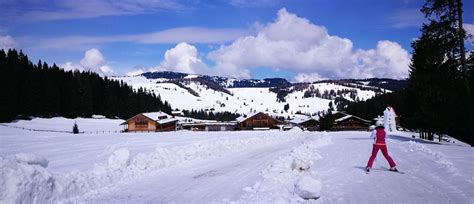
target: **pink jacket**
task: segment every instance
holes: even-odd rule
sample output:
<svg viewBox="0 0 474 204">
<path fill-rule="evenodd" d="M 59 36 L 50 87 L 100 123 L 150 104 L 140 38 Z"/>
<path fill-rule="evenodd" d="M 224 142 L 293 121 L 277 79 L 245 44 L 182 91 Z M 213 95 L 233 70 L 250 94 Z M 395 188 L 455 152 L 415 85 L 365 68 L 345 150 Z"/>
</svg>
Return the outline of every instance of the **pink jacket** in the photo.
<svg viewBox="0 0 474 204">
<path fill-rule="evenodd" d="M 372 137 L 374 137 L 374 144 L 377 145 L 386 145 L 385 140 L 386 133 L 385 132 L 384 128 L 376 128 L 376 130 L 372 132 L 371 138 Z"/>
</svg>

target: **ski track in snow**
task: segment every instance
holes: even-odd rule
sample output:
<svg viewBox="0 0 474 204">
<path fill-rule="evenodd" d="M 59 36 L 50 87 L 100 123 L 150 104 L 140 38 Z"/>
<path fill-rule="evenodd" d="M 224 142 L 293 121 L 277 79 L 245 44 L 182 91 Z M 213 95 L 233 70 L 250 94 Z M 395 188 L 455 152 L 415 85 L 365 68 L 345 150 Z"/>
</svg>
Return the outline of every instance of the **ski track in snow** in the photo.
<svg viewBox="0 0 474 204">
<path fill-rule="evenodd" d="M 360 137 L 360 133 L 346 132 L 344 137 L 333 137 L 335 145 L 324 147 L 319 151 L 325 152 L 321 160 L 316 162 L 316 167 L 322 178 L 324 186 L 320 202 L 325 203 L 474 203 L 474 186 L 472 174 L 473 167 L 472 162 L 474 158 L 472 148 L 462 148 L 464 152 L 455 152 L 459 156 L 464 157 L 463 162 L 470 161 L 470 165 L 463 164 L 463 172 L 453 173 L 450 168 L 446 168 L 445 162 L 439 162 L 435 159 L 426 155 L 440 155 L 444 153 L 427 150 L 426 144 L 420 144 L 412 141 L 407 142 L 388 139 L 388 151 L 397 164 L 398 168 L 406 174 L 400 174 L 387 171 L 388 163 L 379 151 L 372 171 L 365 175 L 364 170 L 372 149 L 371 139 L 367 138 Z M 450 164 L 451 168 L 456 169 L 455 164 Z M 410 150 L 411 145 L 417 147 Z M 330 172 L 345 172 L 336 174 Z M 450 149 L 459 147 L 446 147 Z M 420 149 L 420 145 L 425 147 Z"/>
</svg>

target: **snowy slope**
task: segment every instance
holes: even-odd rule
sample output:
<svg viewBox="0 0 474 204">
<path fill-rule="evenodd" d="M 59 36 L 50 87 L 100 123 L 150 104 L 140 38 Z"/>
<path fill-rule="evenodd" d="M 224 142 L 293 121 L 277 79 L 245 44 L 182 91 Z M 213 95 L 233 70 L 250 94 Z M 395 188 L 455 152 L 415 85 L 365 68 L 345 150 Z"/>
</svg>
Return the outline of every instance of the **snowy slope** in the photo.
<svg viewBox="0 0 474 204">
<path fill-rule="evenodd" d="M 134 77 L 125 77 L 115 78 L 118 80 L 122 80 L 136 89 L 141 87 L 160 95 L 162 99 L 168 101 L 174 109 L 186 110 L 197 109 L 221 111 L 227 111 L 241 114 L 256 111 L 266 111 L 281 114 L 284 110 L 286 104 L 291 105 L 287 113 L 294 113 L 299 112 L 307 114 L 316 114 L 317 112 L 327 110 L 330 101 L 335 101 L 316 97 L 303 98 L 304 92 L 310 88 L 317 89 L 322 93 L 325 91 L 352 90 L 356 91 L 356 97 L 360 100 L 366 100 L 375 96 L 376 92 L 368 90 L 362 90 L 358 88 L 353 88 L 332 83 L 319 83 L 311 84 L 306 88 L 300 91 L 295 91 L 285 96 L 286 102 L 278 102 L 276 93 L 270 91 L 269 88 L 227 88 L 233 95 L 214 90 L 205 85 L 195 81 L 181 83 L 188 88 L 198 93 L 198 96 L 191 94 L 188 90 L 184 89 L 173 83 L 155 83 L 164 81 L 167 79 L 148 79 L 143 76 L 136 76 Z M 354 101 L 345 93 L 342 97 L 350 101 Z"/>
<path fill-rule="evenodd" d="M 75 203 L 230 203 L 294 203 L 306 201 L 300 197 L 302 189 L 301 180 L 312 180 L 309 186 L 320 199 L 305 202 L 336 203 L 474 203 L 474 164 L 474 148 L 459 144 L 440 144 L 411 139 L 411 133 L 396 133 L 387 139 L 389 152 L 404 175 L 384 170 L 387 164 L 380 153 L 370 174 L 363 171 L 371 151 L 372 142 L 368 132 L 332 132 L 328 133 L 304 132 L 294 129 L 286 132 L 272 131 L 206 132 L 126 133 L 73 134 L 28 131 L 0 125 L 0 171 L 0 203 L 56 203 L 69 201 Z M 97 129 L 111 129 L 114 122 L 103 119 L 95 122 Z M 45 122 L 36 128 L 49 128 Z M 42 119 L 37 119 L 36 124 L 40 124 Z M 65 124 L 70 122 L 63 118 Z"/>
</svg>

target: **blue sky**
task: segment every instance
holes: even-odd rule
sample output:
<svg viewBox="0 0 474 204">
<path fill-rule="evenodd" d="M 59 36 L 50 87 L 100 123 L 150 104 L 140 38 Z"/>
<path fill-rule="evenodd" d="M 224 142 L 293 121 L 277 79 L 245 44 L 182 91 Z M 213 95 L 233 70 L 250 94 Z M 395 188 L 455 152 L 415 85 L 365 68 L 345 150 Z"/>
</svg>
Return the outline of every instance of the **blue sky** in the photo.
<svg viewBox="0 0 474 204">
<path fill-rule="evenodd" d="M 248 78 L 283 77 L 293 81 L 307 81 L 330 78 L 354 78 L 377 77 L 402 78 L 407 76 L 411 41 L 418 36 L 423 17 L 419 10 L 425 1 L 413 0 L 354 0 L 350 1 L 336 0 L 258 0 L 202 1 L 196 0 L 158 1 L 107 0 L 73 1 L 6 0 L 0 3 L 0 48 L 16 47 L 24 50 L 34 62 L 39 59 L 60 65 L 66 69 L 93 70 L 103 74 L 124 75 L 133 71 L 165 70 Z M 468 27 L 474 23 L 473 1 L 464 1 L 464 20 Z"/>
</svg>

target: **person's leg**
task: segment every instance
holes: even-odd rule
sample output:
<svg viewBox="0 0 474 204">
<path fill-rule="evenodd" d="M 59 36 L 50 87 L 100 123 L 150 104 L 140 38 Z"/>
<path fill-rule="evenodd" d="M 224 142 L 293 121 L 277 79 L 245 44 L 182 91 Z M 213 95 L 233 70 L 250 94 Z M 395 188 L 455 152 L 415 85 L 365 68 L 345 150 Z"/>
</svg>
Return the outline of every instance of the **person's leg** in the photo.
<svg viewBox="0 0 474 204">
<path fill-rule="evenodd" d="M 385 145 L 381 147 L 381 150 L 383 155 L 386 159 L 388 162 L 390 166 L 390 168 L 392 168 L 396 166 L 395 162 L 393 160 L 388 153 L 388 151 L 386 145 Z"/>
<path fill-rule="evenodd" d="M 377 153 L 379 149 L 379 145 L 373 145 L 372 155 L 370 156 L 367 166 L 368 168 L 372 168 L 373 163 L 375 158 L 376 158 Z"/>
</svg>

